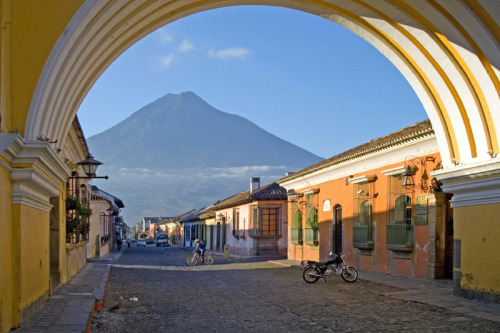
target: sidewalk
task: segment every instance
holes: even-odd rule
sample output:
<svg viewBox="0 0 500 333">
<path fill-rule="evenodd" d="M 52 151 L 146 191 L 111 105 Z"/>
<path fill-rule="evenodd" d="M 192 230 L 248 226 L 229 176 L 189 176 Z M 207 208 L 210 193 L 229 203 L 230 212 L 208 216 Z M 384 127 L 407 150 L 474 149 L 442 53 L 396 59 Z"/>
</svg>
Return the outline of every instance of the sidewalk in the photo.
<svg viewBox="0 0 500 333">
<path fill-rule="evenodd" d="M 88 259 L 86 266 L 66 284 L 59 287 L 38 312 L 19 328 L 12 331 L 16 333 L 33 332 L 89 332 L 91 319 L 94 312 L 102 306 L 107 281 L 111 265 L 117 262 L 123 251 L 115 251 L 102 258 L 96 259 Z M 399 290 L 384 294 L 384 296 L 406 301 L 427 304 L 464 314 L 493 321 L 500 322 L 500 304 L 492 303 L 453 296 L 451 281 L 415 279 L 372 272 L 360 271 L 359 279 L 365 280 L 398 288 Z M 300 261 L 277 258 L 266 258 L 269 262 L 279 265 L 300 267 Z M 231 255 L 232 258 L 253 258 L 248 256 Z M 214 254 L 224 256 L 223 252 L 209 251 Z"/>
<path fill-rule="evenodd" d="M 94 311 L 100 307 L 103 300 L 107 281 L 111 264 L 117 262 L 123 251 L 113 251 L 103 258 L 89 259 L 83 269 L 78 273 L 67 283 L 57 288 L 54 294 L 50 296 L 45 304 L 37 311 L 35 315 L 22 324 L 21 327 L 11 331 L 17 333 L 28 332 L 32 333 L 37 332 L 88 332 L 90 329 L 90 321 Z"/>
<path fill-rule="evenodd" d="M 366 271 L 359 271 L 359 279 L 399 288 L 400 290 L 384 294 L 384 296 L 396 299 L 413 302 L 431 305 L 464 314 L 497 322 L 500 322 L 500 304 L 487 302 L 481 300 L 469 299 L 457 296 L 453 296 L 453 288 L 451 280 L 431 280 L 405 277 Z M 285 260 L 274 260 L 275 264 L 300 267 L 300 261 L 284 259 Z"/>
</svg>

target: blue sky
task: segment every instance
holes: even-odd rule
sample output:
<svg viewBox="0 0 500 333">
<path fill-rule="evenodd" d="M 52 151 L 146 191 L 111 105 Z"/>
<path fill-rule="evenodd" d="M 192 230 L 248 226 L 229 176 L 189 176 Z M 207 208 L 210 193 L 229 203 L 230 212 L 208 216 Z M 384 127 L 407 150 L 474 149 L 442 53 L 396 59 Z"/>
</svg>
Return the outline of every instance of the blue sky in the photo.
<svg viewBox="0 0 500 333">
<path fill-rule="evenodd" d="M 89 137 L 108 129 L 134 112 L 166 94 L 192 91 L 214 107 L 222 111 L 243 116 L 273 134 L 323 157 L 327 158 L 375 138 L 428 118 L 420 102 L 406 80 L 387 59 L 363 39 L 342 27 L 319 17 L 291 9 L 262 6 L 240 6 L 219 9 L 198 13 L 172 23 L 156 31 L 137 43 L 118 58 L 106 71 L 96 83 L 82 104 L 78 113 L 85 135 Z"/>
</svg>

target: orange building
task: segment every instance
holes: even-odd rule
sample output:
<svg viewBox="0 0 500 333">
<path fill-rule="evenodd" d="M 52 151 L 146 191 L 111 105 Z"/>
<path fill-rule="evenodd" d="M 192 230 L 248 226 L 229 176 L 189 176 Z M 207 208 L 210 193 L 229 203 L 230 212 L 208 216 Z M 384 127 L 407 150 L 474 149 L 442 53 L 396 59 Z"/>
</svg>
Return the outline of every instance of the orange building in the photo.
<svg viewBox="0 0 500 333">
<path fill-rule="evenodd" d="M 348 262 L 361 270 L 424 278 L 452 278 L 453 237 L 452 214 L 449 202 L 451 195 L 441 192 L 438 181 L 432 177 L 432 171 L 442 168 L 436 139 L 429 120 L 427 120 L 371 141 L 285 177 L 277 182 L 288 191 L 289 228 L 288 233 L 288 258 L 299 260 L 326 260 L 330 251 L 346 254 Z"/>
</svg>

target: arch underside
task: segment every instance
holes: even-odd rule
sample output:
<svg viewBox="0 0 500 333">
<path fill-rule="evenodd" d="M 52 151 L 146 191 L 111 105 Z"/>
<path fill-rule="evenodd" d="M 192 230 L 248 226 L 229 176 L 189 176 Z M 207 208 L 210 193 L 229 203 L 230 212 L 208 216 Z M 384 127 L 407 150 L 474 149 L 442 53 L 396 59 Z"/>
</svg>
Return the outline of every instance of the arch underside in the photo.
<svg viewBox="0 0 500 333">
<path fill-rule="evenodd" d="M 137 41 L 166 24 L 195 13 L 221 7 L 240 5 L 270 5 L 290 8 L 314 14 L 343 26 L 360 36 L 379 50 L 400 70 L 417 94 L 433 124 L 444 166 L 448 168 L 460 163 L 466 164 L 491 160 L 499 151 L 498 127 L 500 123 L 500 81 L 499 77 L 500 59 L 500 1 L 447 0 L 407 1 L 385 0 L 332 0 L 328 1 L 286 0 L 267 1 L 237 0 L 218 1 L 212 0 L 193 1 L 137 0 L 128 2 L 87 0 L 77 13 L 56 45 L 47 62 L 37 86 L 30 108 L 25 133 L 26 140 L 33 140 L 43 135 L 62 144 L 80 105 L 93 84 L 112 62 Z"/>
</svg>

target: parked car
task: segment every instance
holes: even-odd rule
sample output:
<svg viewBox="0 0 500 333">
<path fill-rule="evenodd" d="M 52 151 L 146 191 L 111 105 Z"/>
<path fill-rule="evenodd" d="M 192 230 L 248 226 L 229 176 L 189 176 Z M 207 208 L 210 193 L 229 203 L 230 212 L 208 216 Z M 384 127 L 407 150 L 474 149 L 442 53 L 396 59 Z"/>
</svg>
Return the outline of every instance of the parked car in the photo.
<svg viewBox="0 0 500 333">
<path fill-rule="evenodd" d="M 165 234 L 158 234 L 157 236 L 156 245 L 157 247 L 162 246 L 169 246 L 168 241 L 168 236 Z"/>
<path fill-rule="evenodd" d="M 146 247 L 147 245 L 146 240 L 144 239 L 139 239 L 137 242 L 137 247 L 143 246 Z"/>
<path fill-rule="evenodd" d="M 154 239 L 150 237 L 151 238 L 147 238 L 146 240 L 146 244 L 154 244 Z"/>
</svg>

